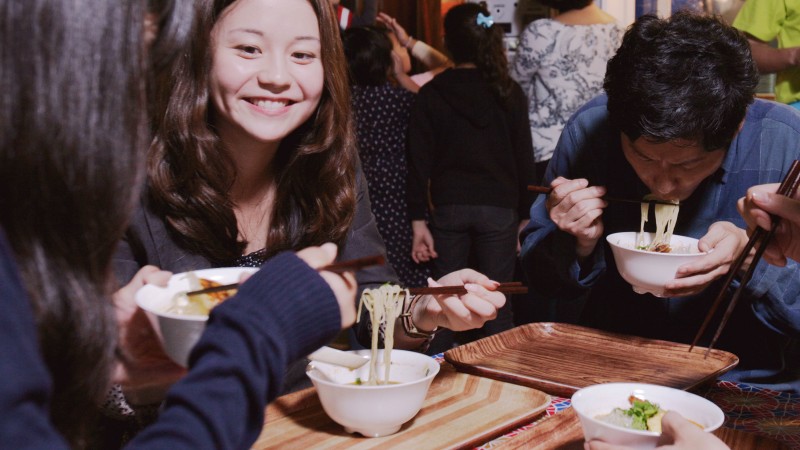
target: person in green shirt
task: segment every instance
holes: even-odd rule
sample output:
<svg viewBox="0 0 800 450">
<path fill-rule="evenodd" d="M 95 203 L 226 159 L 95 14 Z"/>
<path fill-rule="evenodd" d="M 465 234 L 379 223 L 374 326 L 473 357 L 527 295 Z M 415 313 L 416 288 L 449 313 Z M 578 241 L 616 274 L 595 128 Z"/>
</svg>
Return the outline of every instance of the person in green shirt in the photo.
<svg viewBox="0 0 800 450">
<path fill-rule="evenodd" d="M 788 104 L 800 110 L 800 48 L 800 0 L 747 0 L 743 5 L 731 25 L 745 33 L 750 43 L 753 57 L 761 74 L 776 73 L 775 95 L 777 101 Z M 768 43 L 777 39 L 777 49 Z"/>
</svg>

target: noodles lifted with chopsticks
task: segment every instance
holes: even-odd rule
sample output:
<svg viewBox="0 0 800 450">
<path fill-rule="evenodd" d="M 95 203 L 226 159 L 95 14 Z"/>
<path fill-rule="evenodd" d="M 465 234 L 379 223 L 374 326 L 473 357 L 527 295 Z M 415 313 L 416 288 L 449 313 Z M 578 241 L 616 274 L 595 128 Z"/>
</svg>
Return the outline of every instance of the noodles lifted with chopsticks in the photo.
<svg viewBox="0 0 800 450">
<path fill-rule="evenodd" d="M 648 245 L 644 243 L 644 225 L 647 221 L 649 212 L 650 203 L 645 201 L 641 203 L 641 219 L 639 239 L 636 247 L 637 249 L 663 253 L 669 253 L 671 250 L 670 243 L 676 223 L 679 210 L 679 206 L 676 200 L 673 205 L 658 203 L 654 205 L 654 212 L 656 224 L 656 232 L 652 242 Z M 648 200 L 652 199 L 652 195 L 646 195 L 643 200 Z"/>
<path fill-rule="evenodd" d="M 393 347 L 395 322 L 397 318 L 401 315 L 405 298 L 409 296 L 409 291 L 396 285 L 385 284 L 375 289 L 365 289 L 362 294 L 357 317 L 361 318 L 361 306 L 366 307 L 369 312 L 372 326 L 372 335 L 369 379 L 365 384 L 369 385 L 388 384 L 390 379 L 391 351 Z M 378 344 L 381 327 L 384 331 L 384 376 L 381 381 L 378 372 Z"/>
</svg>

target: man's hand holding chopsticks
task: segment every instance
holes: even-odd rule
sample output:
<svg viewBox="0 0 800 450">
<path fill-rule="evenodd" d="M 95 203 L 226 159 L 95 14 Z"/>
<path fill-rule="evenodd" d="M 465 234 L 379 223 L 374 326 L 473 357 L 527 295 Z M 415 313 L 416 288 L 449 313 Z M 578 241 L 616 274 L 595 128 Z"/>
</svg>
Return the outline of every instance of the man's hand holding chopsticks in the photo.
<svg viewBox="0 0 800 450">
<path fill-rule="evenodd" d="M 603 226 L 602 217 L 603 209 L 609 204 L 602 197 L 607 192 L 604 186 L 589 186 L 588 180 L 584 179 L 569 180 L 560 176 L 551 182 L 552 190 L 547 198 L 546 205 L 550 218 L 560 230 L 575 236 L 576 240 L 576 252 L 578 259 L 582 260 L 592 254 L 598 242 L 603 236 Z"/>
</svg>

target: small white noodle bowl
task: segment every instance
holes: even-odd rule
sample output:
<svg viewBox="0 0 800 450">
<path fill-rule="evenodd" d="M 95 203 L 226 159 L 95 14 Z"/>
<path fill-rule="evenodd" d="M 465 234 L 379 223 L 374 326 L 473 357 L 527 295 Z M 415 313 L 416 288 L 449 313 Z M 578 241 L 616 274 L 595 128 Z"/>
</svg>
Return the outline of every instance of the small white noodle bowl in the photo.
<svg viewBox="0 0 800 450">
<path fill-rule="evenodd" d="M 316 388 L 323 409 L 330 418 L 342 426 L 350 433 L 359 433 L 367 437 L 379 437 L 396 433 L 407 422 L 417 415 L 427 397 L 427 393 L 433 379 L 439 371 L 440 365 L 435 359 L 422 353 L 394 349 L 391 353 L 390 381 L 395 383 L 377 385 L 353 384 L 358 377 L 363 383 L 369 379 L 369 363 L 353 371 L 345 368 L 324 363 L 313 362 L 308 365 L 306 373 Z M 382 349 L 378 351 L 378 369 L 382 380 L 384 370 L 383 357 L 384 353 Z M 352 353 L 369 356 L 370 350 L 353 350 Z"/>
<path fill-rule="evenodd" d="M 698 239 L 677 235 L 672 236 L 670 243 L 672 250 L 669 254 L 636 249 L 639 232 L 621 232 L 611 234 L 606 239 L 610 245 L 618 271 L 624 280 L 630 284 L 635 292 L 641 294 L 650 293 L 659 297 L 663 296 L 666 283 L 674 279 L 678 268 L 705 255 L 705 252 L 700 252 L 698 248 Z M 644 244 L 650 244 L 655 233 L 644 233 Z"/>
<path fill-rule="evenodd" d="M 669 411 L 675 411 L 685 418 L 699 424 L 707 432 L 714 431 L 724 423 L 724 415 L 721 409 L 710 401 L 697 395 L 678 389 L 656 385 L 640 383 L 605 383 L 582 388 L 572 395 L 572 406 L 578 415 L 586 441 L 595 439 L 611 444 L 629 447 L 633 449 L 651 449 L 656 447 L 660 434 L 652 431 L 629 429 L 599 420 L 596 416 L 607 414 L 617 407 L 625 409 L 630 408 L 629 396 L 634 395 L 659 405 L 660 408 Z"/>
<path fill-rule="evenodd" d="M 166 288 L 147 284 L 136 293 L 135 298 L 138 306 L 144 310 L 151 324 L 159 337 L 167 355 L 178 364 L 187 367 L 189 354 L 204 330 L 208 319 L 208 315 L 194 315 L 173 313 L 168 311 L 173 304 L 176 294 L 192 290 L 185 272 L 172 275 Z M 242 274 L 255 273 L 258 269 L 250 268 L 228 267 L 197 270 L 192 272 L 198 277 L 211 280 L 224 285 L 239 282 Z"/>
</svg>

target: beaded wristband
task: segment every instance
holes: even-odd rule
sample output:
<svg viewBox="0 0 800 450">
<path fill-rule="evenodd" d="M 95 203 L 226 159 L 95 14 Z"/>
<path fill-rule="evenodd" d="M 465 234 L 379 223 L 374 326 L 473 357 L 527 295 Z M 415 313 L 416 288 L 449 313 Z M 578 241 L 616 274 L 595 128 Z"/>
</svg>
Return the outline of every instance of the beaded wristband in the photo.
<svg viewBox="0 0 800 450">
<path fill-rule="evenodd" d="M 432 339 L 438 329 L 438 327 L 429 332 L 419 330 L 413 322 L 412 313 L 421 296 L 419 295 L 413 297 L 409 303 L 407 304 L 403 314 L 401 314 L 404 331 L 409 337 L 415 338 L 428 339 L 428 340 Z M 408 300 L 407 296 L 404 303 Z"/>
</svg>

